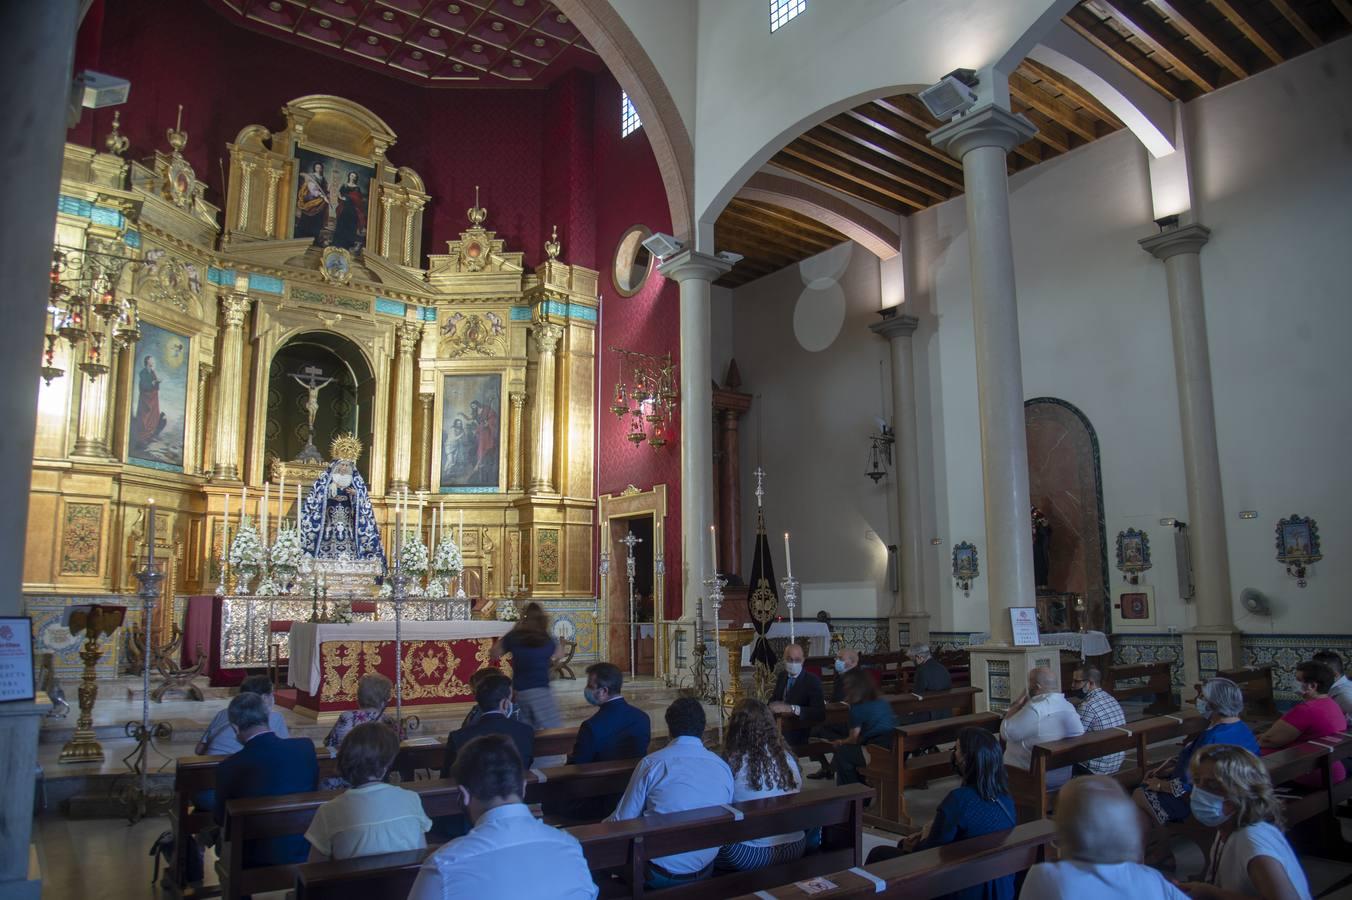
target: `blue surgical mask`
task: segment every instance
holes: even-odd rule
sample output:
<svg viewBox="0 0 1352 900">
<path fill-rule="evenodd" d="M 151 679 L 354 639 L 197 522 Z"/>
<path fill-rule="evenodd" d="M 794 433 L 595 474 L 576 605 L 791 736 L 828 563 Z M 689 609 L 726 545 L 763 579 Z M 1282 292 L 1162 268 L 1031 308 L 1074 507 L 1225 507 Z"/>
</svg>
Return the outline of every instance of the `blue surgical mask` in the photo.
<svg viewBox="0 0 1352 900">
<path fill-rule="evenodd" d="M 1223 823 L 1231 815 L 1224 810 L 1224 798 L 1194 785 L 1190 797 L 1190 806 L 1193 816 L 1203 825 L 1209 827 L 1216 827 Z"/>
<path fill-rule="evenodd" d="M 785 670 L 790 677 L 796 677 L 801 674 L 803 666 L 803 662 L 790 661 L 785 663 Z"/>
<path fill-rule="evenodd" d="M 590 687 L 584 687 L 584 697 L 587 703 L 594 706 L 599 706 L 600 702 L 596 696 L 594 690 Z"/>
<path fill-rule="evenodd" d="M 846 670 L 846 665 L 844 660 L 838 658 L 834 662 L 834 668 L 837 673 L 844 673 Z"/>
</svg>

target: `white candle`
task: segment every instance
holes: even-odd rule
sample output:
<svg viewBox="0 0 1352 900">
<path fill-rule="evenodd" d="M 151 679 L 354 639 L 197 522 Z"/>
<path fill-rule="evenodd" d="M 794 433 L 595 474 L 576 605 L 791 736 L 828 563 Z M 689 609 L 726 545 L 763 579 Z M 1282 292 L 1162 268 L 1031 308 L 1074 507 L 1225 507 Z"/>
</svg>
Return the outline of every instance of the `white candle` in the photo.
<svg viewBox="0 0 1352 900">
<path fill-rule="evenodd" d="M 421 538 L 422 531 L 422 523 L 423 525 L 422 514 L 424 500 L 422 492 L 419 492 L 417 496 L 417 530 Z"/>
<path fill-rule="evenodd" d="M 153 557 L 155 534 L 155 500 L 151 497 L 147 502 L 148 529 L 147 546 L 147 568 L 153 566 Z"/>
<path fill-rule="evenodd" d="M 241 522 L 246 514 L 247 494 L 247 484 L 242 484 L 240 506 Z"/>
<path fill-rule="evenodd" d="M 464 515 L 463 507 L 459 512 L 459 525 L 458 540 L 457 542 L 463 550 L 463 537 Z"/>
<path fill-rule="evenodd" d="M 297 498 L 296 513 L 296 526 L 298 532 L 301 526 L 302 494 L 301 484 L 296 485 Z"/>
<path fill-rule="evenodd" d="M 718 571 L 718 560 L 716 534 L 716 526 L 711 524 L 709 528 L 711 539 L 711 553 L 713 572 L 716 578 Z"/>
<path fill-rule="evenodd" d="M 790 534 L 786 531 L 784 534 L 784 541 L 786 561 L 786 573 L 789 578 L 792 578 L 792 568 L 790 542 Z"/>
<path fill-rule="evenodd" d="M 286 482 L 285 471 L 284 469 L 278 491 L 279 505 L 278 526 L 279 534 L 282 525 L 286 519 L 284 510 L 286 499 Z"/>
<path fill-rule="evenodd" d="M 230 507 L 229 494 L 224 494 L 224 512 L 223 517 L 224 523 L 224 533 L 222 543 L 222 556 L 225 556 L 228 552 L 229 519 L 230 513 Z"/>
<path fill-rule="evenodd" d="M 263 497 L 261 502 L 259 515 L 260 519 L 260 536 L 265 546 L 268 541 L 268 509 L 270 494 L 270 483 L 265 482 L 265 488 Z"/>
<path fill-rule="evenodd" d="M 439 513 L 438 522 L 440 527 L 444 532 L 446 520 L 445 513 L 445 501 L 441 500 L 439 508 Z M 439 535 L 439 539 L 444 539 L 444 533 Z"/>
</svg>

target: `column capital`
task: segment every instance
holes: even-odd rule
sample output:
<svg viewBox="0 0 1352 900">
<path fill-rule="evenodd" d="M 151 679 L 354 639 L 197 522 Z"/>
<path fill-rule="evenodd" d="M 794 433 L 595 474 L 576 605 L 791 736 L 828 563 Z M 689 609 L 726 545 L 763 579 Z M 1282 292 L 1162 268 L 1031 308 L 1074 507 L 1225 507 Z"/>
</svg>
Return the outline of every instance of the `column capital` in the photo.
<svg viewBox="0 0 1352 900">
<path fill-rule="evenodd" d="M 1014 113 L 993 104 L 987 104 L 931 132 L 927 136 L 930 142 L 960 161 L 970 150 L 986 147 L 997 147 L 1007 152 L 1032 137 L 1039 130 L 1026 116 Z"/>
<path fill-rule="evenodd" d="M 398 339 L 399 352 L 405 354 L 412 354 L 415 345 L 423 332 L 423 325 L 419 322 L 405 320 L 396 325 L 396 335 Z"/>
<path fill-rule="evenodd" d="M 687 249 L 668 257 L 659 264 L 659 273 L 680 283 L 689 280 L 699 280 L 711 283 L 732 268 L 733 263 L 714 255 L 698 252 L 692 249 Z"/>
<path fill-rule="evenodd" d="M 509 403 L 513 410 L 518 410 L 525 406 L 526 396 L 524 392 L 517 391 L 509 393 Z"/>
<path fill-rule="evenodd" d="M 537 323 L 532 331 L 537 351 L 541 353 L 554 353 L 563 335 L 563 327 L 558 325 L 547 323 Z"/>
<path fill-rule="evenodd" d="M 1157 259 L 1166 260 L 1176 255 L 1187 253 L 1200 253 L 1201 248 L 1209 241 L 1210 229 L 1200 224 L 1195 223 L 1159 233 L 1137 241 L 1141 247 Z"/>
<path fill-rule="evenodd" d="M 917 329 L 920 320 L 914 316 L 897 313 L 897 307 L 891 307 L 880 312 L 883 317 L 881 321 L 873 323 L 868 326 L 872 332 L 890 340 L 899 337 L 910 337 Z"/>
<path fill-rule="evenodd" d="M 223 295 L 220 299 L 221 306 L 224 314 L 226 326 L 234 328 L 240 328 L 252 305 L 252 298 L 246 293 L 232 292 Z"/>
</svg>

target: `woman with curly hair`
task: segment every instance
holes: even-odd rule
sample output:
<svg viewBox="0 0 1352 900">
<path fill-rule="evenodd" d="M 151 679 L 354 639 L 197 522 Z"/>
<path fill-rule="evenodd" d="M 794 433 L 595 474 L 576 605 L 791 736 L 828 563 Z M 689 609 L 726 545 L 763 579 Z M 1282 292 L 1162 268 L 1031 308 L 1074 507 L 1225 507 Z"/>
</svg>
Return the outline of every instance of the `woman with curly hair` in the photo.
<svg viewBox="0 0 1352 900">
<path fill-rule="evenodd" d="M 802 784 L 802 777 L 798 764 L 788 748 L 768 706 L 758 699 L 744 699 L 734 708 L 724 739 L 723 757 L 735 776 L 733 802 L 780 796 L 799 792 Z M 750 840 L 721 847 L 716 860 L 716 868 L 726 871 L 745 871 L 788 862 L 802 858 L 806 847 L 806 834 L 801 831 Z"/>
<path fill-rule="evenodd" d="M 1236 898 L 1261 898 L 1265 900 L 1311 900 L 1307 877 L 1283 833 L 1282 806 L 1265 767 L 1255 755 L 1238 746 L 1221 744 L 1204 747 L 1194 755 L 1189 766 L 1192 785 L 1190 804 L 1193 817 L 1205 826 L 1218 828 L 1207 865 L 1207 883 L 1185 883 L 1181 887 L 1190 897 L 1229 900 Z"/>
<path fill-rule="evenodd" d="M 521 617 L 509 632 L 497 641 L 490 653 L 490 660 L 495 663 L 504 655 L 510 654 L 512 658 L 512 681 L 517 703 L 521 710 L 520 721 L 537 730 L 562 727 L 562 719 L 550 687 L 550 674 L 553 662 L 563 655 L 562 646 L 551 636 L 548 616 L 538 602 L 531 602 L 526 605 Z"/>
</svg>

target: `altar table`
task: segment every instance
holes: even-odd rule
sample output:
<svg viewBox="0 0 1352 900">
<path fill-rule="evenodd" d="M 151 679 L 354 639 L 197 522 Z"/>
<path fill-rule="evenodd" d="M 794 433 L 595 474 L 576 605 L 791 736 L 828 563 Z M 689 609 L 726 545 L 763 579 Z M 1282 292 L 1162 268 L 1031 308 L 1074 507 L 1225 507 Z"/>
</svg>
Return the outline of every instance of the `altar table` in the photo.
<svg viewBox="0 0 1352 900">
<path fill-rule="evenodd" d="M 394 623 L 373 621 L 342 624 L 295 623 L 291 626 L 288 682 L 297 689 L 296 713 L 308 716 L 329 718 L 339 712 L 356 708 L 356 686 L 361 676 L 377 671 L 394 681 Z M 474 672 L 489 664 L 489 653 L 495 640 L 507 632 L 514 623 L 497 621 L 415 621 L 401 623 L 403 707 L 430 707 L 474 701 L 469 679 Z M 505 660 L 501 664 L 506 672 L 511 672 Z"/>
<path fill-rule="evenodd" d="M 829 654 L 830 640 L 830 629 L 825 623 L 811 619 L 806 621 L 798 621 L 794 623 L 794 637 L 800 640 L 807 638 L 807 656 L 825 656 Z M 782 639 L 783 644 L 787 645 L 790 632 L 789 624 L 786 620 L 773 622 L 765 634 L 768 640 Z M 745 667 L 750 665 L 751 645 L 743 648 L 742 663 Z M 777 647 L 781 641 L 775 641 Z"/>
</svg>

